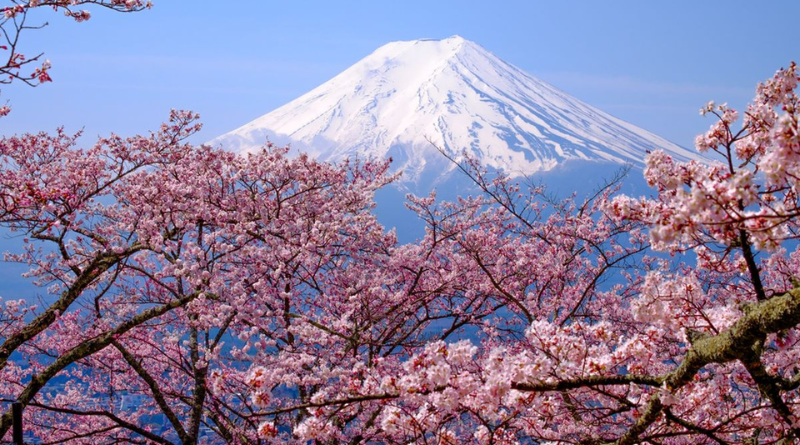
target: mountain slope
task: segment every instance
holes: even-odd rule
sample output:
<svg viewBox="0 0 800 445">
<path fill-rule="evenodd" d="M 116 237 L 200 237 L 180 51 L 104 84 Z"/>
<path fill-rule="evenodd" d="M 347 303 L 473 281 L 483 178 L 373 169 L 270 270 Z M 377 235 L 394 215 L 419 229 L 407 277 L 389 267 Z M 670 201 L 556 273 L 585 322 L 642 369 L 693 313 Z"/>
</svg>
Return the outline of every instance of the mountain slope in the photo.
<svg viewBox="0 0 800 445">
<path fill-rule="evenodd" d="M 268 139 L 278 144 L 291 143 L 294 148 L 307 151 L 324 160 L 337 160 L 352 156 L 392 157 L 396 166 L 404 170 L 404 181 L 434 183 L 453 168 L 434 147 L 438 147 L 455 156 L 466 150 L 488 167 L 503 170 L 513 176 L 551 169 L 568 160 L 607 161 L 612 163 L 642 165 L 647 150 L 664 149 L 681 159 L 695 158 L 694 153 L 601 111 L 570 96 L 503 61 L 473 42 L 456 36 L 443 40 L 420 40 L 388 43 L 327 82 L 293 101 L 211 142 L 235 151 L 250 150 L 260 146 Z"/>
</svg>

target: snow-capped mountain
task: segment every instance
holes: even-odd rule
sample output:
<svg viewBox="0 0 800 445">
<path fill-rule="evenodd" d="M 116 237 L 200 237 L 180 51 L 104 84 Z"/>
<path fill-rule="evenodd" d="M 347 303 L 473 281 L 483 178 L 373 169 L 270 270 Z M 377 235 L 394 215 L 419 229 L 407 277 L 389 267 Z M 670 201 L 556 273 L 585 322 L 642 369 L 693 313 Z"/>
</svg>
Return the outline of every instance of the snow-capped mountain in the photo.
<svg viewBox="0 0 800 445">
<path fill-rule="evenodd" d="M 695 153 L 612 116 L 577 99 L 501 60 L 482 47 L 457 35 L 443 40 L 421 40 L 394 42 L 383 46 L 329 81 L 287 104 L 231 132 L 212 140 L 211 144 L 237 151 L 245 151 L 259 147 L 267 140 L 280 144 L 291 143 L 294 148 L 306 151 L 324 160 L 339 160 L 350 156 L 392 158 L 396 166 L 404 171 L 403 181 L 433 184 L 454 166 L 435 149 L 440 148 L 456 157 L 465 149 L 487 166 L 503 170 L 513 176 L 549 170 L 568 160 L 608 161 L 612 163 L 642 165 L 647 150 L 664 149 L 680 159 L 696 158 Z"/>
</svg>

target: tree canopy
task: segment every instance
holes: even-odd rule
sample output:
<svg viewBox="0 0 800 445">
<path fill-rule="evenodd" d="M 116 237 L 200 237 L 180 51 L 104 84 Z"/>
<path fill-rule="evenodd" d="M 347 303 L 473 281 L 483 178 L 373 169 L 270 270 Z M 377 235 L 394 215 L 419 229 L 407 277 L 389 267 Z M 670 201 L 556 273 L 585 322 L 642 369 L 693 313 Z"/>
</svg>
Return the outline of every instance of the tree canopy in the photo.
<svg viewBox="0 0 800 445">
<path fill-rule="evenodd" d="M 619 196 L 613 182 L 593 196 L 554 201 L 541 188 L 517 185 L 504 176 L 491 176 L 473 159 L 461 166 L 483 193 L 442 203 L 433 196 L 407 198 L 427 232 L 413 244 L 400 244 L 373 216 L 374 193 L 394 179 L 387 162 L 323 163 L 269 144 L 255 154 L 238 154 L 185 142 L 200 128 L 195 113 L 175 110 L 156 133 L 126 138 L 110 135 L 85 148 L 63 131 L 0 138 L 0 224 L 25 245 L 5 258 L 30 266 L 26 276 L 46 290 L 39 302 L 21 299 L 0 302 L 0 398 L 24 404 L 28 438 L 38 443 L 425 444 L 788 444 L 800 440 L 800 331 L 800 251 L 798 247 L 800 141 L 797 67 L 793 63 L 759 86 L 754 100 L 741 117 L 727 106 L 710 103 L 701 110 L 716 120 L 695 144 L 709 162 L 678 162 L 662 151 L 649 154 L 644 174 L 654 193 L 652 197 Z M 80 20 L 73 7 L 86 2 L 128 12 L 148 6 L 137 1 L 30 2 L 5 8 L 6 40 L 24 30 L 27 7 L 53 6 Z M 3 72 L 21 81 L 46 82 L 46 64 L 28 77 L 12 56 Z M 12 413 L 8 405 L 0 421 L 0 436 L 8 437 Z"/>
</svg>

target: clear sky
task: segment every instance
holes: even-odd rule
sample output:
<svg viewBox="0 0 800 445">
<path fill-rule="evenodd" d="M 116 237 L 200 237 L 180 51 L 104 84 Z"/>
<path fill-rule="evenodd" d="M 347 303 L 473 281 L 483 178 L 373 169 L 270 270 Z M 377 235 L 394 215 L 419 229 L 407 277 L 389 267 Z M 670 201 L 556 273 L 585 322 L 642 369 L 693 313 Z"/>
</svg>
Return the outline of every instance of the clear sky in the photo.
<svg viewBox="0 0 800 445">
<path fill-rule="evenodd" d="M 389 41 L 447 37 L 458 34 L 477 43 L 512 64 L 582 100 L 684 146 L 691 146 L 694 136 L 712 123 L 698 115 L 698 109 L 710 99 L 741 107 L 753 96 L 755 85 L 792 60 L 800 60 L 800 0 L 767 1 L 709 0 L 635 1 L 435 1 L 265 1 L 155 0 L 153 10 L 134 14 L 119 14 L 93 9 L 93 19 L 80 24 L 45 10 L 30 19 L 51 24 L 44 29 L 27 33 L 23 41 L 28 52 L 44 51 L 51 63 L 54 82 L 34 89 L 18 84 L 3 87 L 0 103 L 8 102 L 14 111 L 0 121 L 0 135 L 54 129 L 62 124 L 69 132 L 84 128 L 88 136 L 115 132 L 125 135 L 156 129 L 172 107 L 199 111 L 206 128 L 193 142 L 204 142 L 264 114 L 323 83 Z"/>
</svg>

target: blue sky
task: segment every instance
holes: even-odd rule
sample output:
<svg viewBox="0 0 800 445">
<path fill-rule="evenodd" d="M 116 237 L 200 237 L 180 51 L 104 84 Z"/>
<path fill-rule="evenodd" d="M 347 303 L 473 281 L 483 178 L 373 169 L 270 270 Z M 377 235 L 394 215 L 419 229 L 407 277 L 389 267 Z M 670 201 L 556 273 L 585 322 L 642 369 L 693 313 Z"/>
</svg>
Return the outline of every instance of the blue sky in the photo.
<svg viewBox="0 0 800 445">
<path fill-rule="evenodd" d="M 79 24 L 46 10 L 31 18 L 51 25 L 28 33 L 23 42 L 29 52 L 43 51 L 52 64 L 53 82 L 34 89 L 18 84 L 3 87 L 0 102 L 12 105 L 12 114 L 0 120 L 0 135 L 67 127 L 70 132 L 83 128 L 89 137 L 114 132 L 127 135 L 155 129 L 173 107 L 199 111 L 206 127 L 193 141 L 201 143 L 246 123 L 321 84 L 388 41 L 445 37 L 457 34 L 478 43 L 506 61 L 603 110 L 685 146 L 691 146 L 694 136 L 712 122 L 699 116 L 697 110 L 710 99 L 742 108 L 753 95 L 755 84 L 800 55 L 798 28 L 800 1 L 788 0 L 767 2 L 707 0 L 703 1 L 415 1 L 283 1 L 246 0 L 235 2 L 156 0 L 153 10 L 135 14 L 117 14 L 93 8 L 93 19 Z"/>
</svg>

